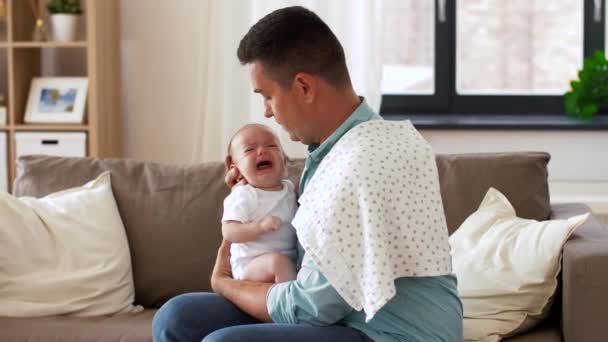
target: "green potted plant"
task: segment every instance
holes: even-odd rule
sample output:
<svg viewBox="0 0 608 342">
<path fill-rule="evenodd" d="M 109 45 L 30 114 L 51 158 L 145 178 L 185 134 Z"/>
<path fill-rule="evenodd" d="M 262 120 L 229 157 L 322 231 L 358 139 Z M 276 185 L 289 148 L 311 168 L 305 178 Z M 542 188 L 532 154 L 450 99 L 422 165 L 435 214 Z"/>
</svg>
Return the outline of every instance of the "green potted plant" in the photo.
<svg viewBox="0 0 608 342">
<path fill-rule="evenodd" d="M 564 100 L 565 110 L 568 115 L 586 120 L 591 120 L 596 113 L 608 109 L 608 61 L 605 55 L 602 51 L 597 51 L 593 57 L 586 58 L 584 62 L 583 69 L 578 72 L 579 79 L 571 82 L 571 90 L 564 95 Z"/>
<path fill-rule="evenodd" d="M 51 20 L 53 33 L 53 39 L 56 41 L 71 41 L 75 40 L 79 19 L 82 13 L 82 10 L 80 0 L 49 0 L 47 3 L 47 9 L 49 12 Z"/>
</svg>

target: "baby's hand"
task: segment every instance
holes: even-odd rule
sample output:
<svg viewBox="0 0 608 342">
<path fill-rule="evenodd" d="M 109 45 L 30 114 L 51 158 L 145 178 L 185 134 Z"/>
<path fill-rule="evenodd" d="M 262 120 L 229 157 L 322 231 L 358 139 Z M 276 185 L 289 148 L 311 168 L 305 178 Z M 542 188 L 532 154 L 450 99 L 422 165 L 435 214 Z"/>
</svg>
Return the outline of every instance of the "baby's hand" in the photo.
<svg viewBox="0 0 608 342">
<path fill-rule="evenodd" d="M 281 224 L 281 219 L 275 216 L 266 216 L 259 221 L 259 226 L 262 232 L 267 233 L 265 232 L 277 231 L 279 228 Z"/>
</svg>

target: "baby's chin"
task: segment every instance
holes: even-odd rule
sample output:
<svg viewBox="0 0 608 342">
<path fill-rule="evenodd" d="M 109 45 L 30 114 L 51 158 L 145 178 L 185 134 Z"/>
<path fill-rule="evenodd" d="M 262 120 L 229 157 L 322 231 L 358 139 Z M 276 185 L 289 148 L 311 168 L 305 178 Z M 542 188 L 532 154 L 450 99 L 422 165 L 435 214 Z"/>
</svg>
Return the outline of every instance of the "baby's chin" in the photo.
<svg viewBox="0 0 608 342">
<path fill-rule="evenodd" d="M 282 182 L 283 178 L 282 175 L 260 175 L 262 176 L 253 177 L 249 180 L 249 184 L 257 188 L 272 188 L 282 186 Z"/>
</svg>

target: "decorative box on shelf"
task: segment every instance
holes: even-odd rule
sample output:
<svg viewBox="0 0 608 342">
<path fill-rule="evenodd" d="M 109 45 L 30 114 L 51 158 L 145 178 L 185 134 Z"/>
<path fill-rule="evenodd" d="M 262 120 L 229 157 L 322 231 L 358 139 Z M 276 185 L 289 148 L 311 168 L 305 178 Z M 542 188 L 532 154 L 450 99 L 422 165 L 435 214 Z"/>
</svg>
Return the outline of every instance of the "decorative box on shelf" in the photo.
<svg viewBox="0 0 608 342">
<path fill-rule="evenodd" d="M 87 155 L 86 150 L 86 133 L 82 132 L 17 132 L 15 135 L 15 144 L 16 158 L 25 155 L 41 154 L 50 155 L 70 157 L 83 157 Z"/>
</svg>

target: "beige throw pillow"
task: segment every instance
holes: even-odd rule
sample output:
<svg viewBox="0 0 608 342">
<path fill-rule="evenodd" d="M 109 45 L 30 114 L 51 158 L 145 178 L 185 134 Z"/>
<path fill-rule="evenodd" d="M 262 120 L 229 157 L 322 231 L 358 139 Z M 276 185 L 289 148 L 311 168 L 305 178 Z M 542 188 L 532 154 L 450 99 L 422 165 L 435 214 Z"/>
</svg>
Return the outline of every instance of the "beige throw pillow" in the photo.
<svg viewBox="0 0 608 342">
<path fill-rule="evenodd" d="M 557 286 L 557 277 L 560 270 L 562 247 L 574 230 L 587 219 L 588 214 L 581 215 L 565 220 L 536 221 L 517 217 L 515 211 L 505 196 L 495 189 L 490 188 L 477 211 L 470 215 L 460 227 L 450 238 L 452 253 L 453 268 L 458 278 L 458 290 L 464 306 L 464 333 L 465 341 L 499 341 L 505 336 L 528 329 L 541 319 L 548 311 L 549 302 Z"/>
<path fill-rule="evenodd" d="M 28 197 L 17 198 L 5 192 L 0 192 L 0 317 L 32 317 L 54 315 L 90 316 L 134 312 L 142 309 L 134 306 L 134 287 L 129 249 L 124 229 L 111 188 L 110 175 L 107 171 L 86 185 L 55 193 L 39 199 Z"/>
</svg>

